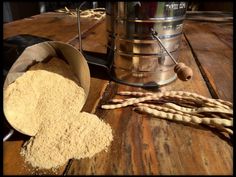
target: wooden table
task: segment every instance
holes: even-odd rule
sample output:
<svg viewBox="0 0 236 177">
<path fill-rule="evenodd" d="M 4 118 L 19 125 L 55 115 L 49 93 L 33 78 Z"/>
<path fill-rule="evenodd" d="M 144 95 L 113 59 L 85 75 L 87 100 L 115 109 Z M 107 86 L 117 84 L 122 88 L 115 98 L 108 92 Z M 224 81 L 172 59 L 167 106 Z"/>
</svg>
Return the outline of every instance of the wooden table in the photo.
<svg viewBox="0 0 236 177">
<path fill-rule="evenodd" d="M 104 70 L 90 65 L 91 77 L 91 87 L 88 99 L 84 108 L 85 111 L 92 112 L 111 125 L 114 135 L 114 139 L 108 151 L 99 153 L 90 159 L 76 160 L 71 160 L 57 171 L 56 174 L 70 175 L 91 174 L 146 174 L 169 175 L 173 174 L 178 175 L 228 175 L 233 174 L 233 152 L 232 143 L 216 132 L 201 126 L 191 126 L 152 117 L 134 112 L 130 106 L 122 109 L 108 110 L 101 110 L 100 105 L 115 96 L 118 91 L 126 90 L 137 91 L 146 91 L 140 88 L 123 85 L 110 81 Z M 180 51 L 180 59 L 193 68 L 194 75 L 191 81 L 185 82 L 177 80 L 172 83 L 161 88 L 163 91 L 168 90 L 180 90 L 194 92 L 208 97 L 219 98 L 230 101 L 233 101 L 233 64 L 232 23 L 220 23 L 193 21 L 186 20 L 182 40 L 182 45 Z M 74 46 L 79 47 L 76 18 L 64 14 L 54 13 L 47 13 L 5 24 L 3 29 L 4 39 L 20 34 L 29 34 L 69 43 Z M 36 171 L 25 164 L 19 152 L 23 142 L 30 138 L 19 133 L 15 132 L 13 136 L 7 141 L 3 143 L 3 171 L 5 175 L 12 174 L 55 174 L 53 171 Z M 94 51 L 102 53 L 106 53 L 105 21 L 96 22 L 92 20 L 82 20 L 83 49 L 89 51 Z"/>
</svg>

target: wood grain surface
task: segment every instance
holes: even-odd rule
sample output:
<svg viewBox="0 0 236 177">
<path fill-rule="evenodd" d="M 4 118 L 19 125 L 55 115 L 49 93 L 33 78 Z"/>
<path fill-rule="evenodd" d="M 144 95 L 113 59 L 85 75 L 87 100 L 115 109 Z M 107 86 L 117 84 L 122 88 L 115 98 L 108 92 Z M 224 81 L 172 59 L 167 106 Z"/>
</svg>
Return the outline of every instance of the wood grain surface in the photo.
<svg viewBox="0 0 236 177">
<path fill-rule="evenodd" d="M 213 130 L 210 130 L 202 126 L 192 126 L 164 120 L 158 119 L 150 116 L 139 114 L 133 111 L 131 107 L 112 110 L 102 110 L 99 105 L 107 103 L 112 98 L 114 98 L 116 93 L 123 90 L 146 91 L 142 89 L 126 86 L 110 82 L 103 94 L 102 100 L 98 104 L 96 114 L 107 122 L 112 126 L 114 135 L 114 140 L 108 153 L 102 152 L 90 159 L 77 160 L 73 160 L 72 164 L 67 173 L 69 175 L 82 175 L 97 174 L 114 175 L 149 174 L 170 175 L 179 174 L 184 175 L 225 174 L 232 174 L 232 149 L 230 143 L 223 137 Z M 182 46 L 180 52 L 180 60 L 193 68 L 194 75 L 193 79 L 187 82 L 183 82 L 178 80 L 161 88 L 162 91 L 167 90 L 180 90 L 194 92 L 209 97 L 211 97 L 205 82 L 196 63 L 189 46 L 183 35 Z M 94 37 L 102 32 L 102 24 L 92 31 Z M 102 51 L 104 44 L 100 45 Z M 217 157 L 222 153 L 221 158 Z"/>
<path fill-rule="evenodd" d="M 202 72 L 207 80 L 209 88 L 212 94 L 216 98 L 221 98 L 233 102 L 233 58 L 232 41 L 233 29 L 232 25 L 230 26 L 226 25 L 226 27 L 221 25 L 205 23 L 197 23 L 189 22 L 185 24 L 184 33 L 191 46 L 194 55 L 199 63 L 199 66 L 202 70 Z"/>
<path fill-rule="evenodd" d="M 134 91 L 147 91 L 140 88 L 121 85 L 109 80 L 105 70 L 94 66 L 90 66 L 91 78 L 91 87 L 87 102 L 82 110 L 96 113 L 99 117 L 110 124 L 113 130 L 114 139 L 107 152 L 100 152 L 90 159 L 72 160 L 67 164 L 59 169 L 57 174 L 72 175 L 134 175 L 132 174 L 143 175 L 153 174 L 162 175 L 232 175 L 233 171 L 233 150 L 231 142 L 225 137 L 214 130 L 201 126 L 194 126 L 160 119 L 133 111 L 131 106 L 120 109 L 110 110 L 102 110 L 100 106 L 106 103 L 112 98 L 120 98 L 115 94 L 119 91 L 127 90 Z M 161 91 L 170 90 L 180 90 L 194 92 L 209 97 L 216 96 L 223 99 L 232 100 L 232 77 L 230 68 L 232 63 L 232 25 L 216 24 L 212 23 L 192 22 L 188 22 L 185 24 L 179 59 L 192 68 L 194 74 L 192 80 L 185 82 L 177 80 L 160 88 Z M 70 32 L 66 33 L 61 30 L 48 32 L 48 20 L 42 19 L 37 31 L 35 27 L 23 30 L 24 25 L 28 23 L 32 25 L 39 22 L 37 20 L 43 16 L 39 15 L 34 18 L 13 22 L 4 26 L 4 38 L 15 35 L 23 31 L 29 34 L 39 35 L 43 37 L 48 37 L 52 36 L 53 40 L 69 41 L 73 46 L 79 47 L 79 43 L 76 37 L 77 31 L 72 26 Z M 31 171 L 24 163 L 19 154 L 20 148 L 22 144 L 28 137 L 21 137 L 13 141 L 11 140 L 4 142 L 3 150 L 4 154 L 3 159 L 4 174 L 36 174 L 40 172 Z M 83 39 L 83 50 L 92 51 L 104 53 L 106 49 L 105 20 L 92 29 L 90 29 Z M 58 18 L 54 16 L 55 25 L 65 26 L 73 22 L 66 17 L 61 19 L 59 14 Z M 223 75 L 216 69 L 223 68 L 226 70 Z M 90 25 L 84 22 L 83 30 L 90 28 L 84 24 Z M 46 174 L 53 174 L 52 170 L 43 173 Z M 150 90 L 155 92 L 160 90 Z"/>
<path fill-rule="evenodd" d="M 52 12 L 48 12 L 38 15 L 32 16 L 32 17 L 19 20 L 4 24 L 3 31 L 3 35 L 4 39 L 10 37 L 20 34 L 28 34 L 42 37 L 57 41 L 68 42 L 78 36 L 78 29 L 77 18 L 63 13 Z M 84 34 L 90 29 L 97 25 L 97 24 L 101 21 L 87 18 L 81 18 L 81 31 L 82 35 Z"/>
</svg>

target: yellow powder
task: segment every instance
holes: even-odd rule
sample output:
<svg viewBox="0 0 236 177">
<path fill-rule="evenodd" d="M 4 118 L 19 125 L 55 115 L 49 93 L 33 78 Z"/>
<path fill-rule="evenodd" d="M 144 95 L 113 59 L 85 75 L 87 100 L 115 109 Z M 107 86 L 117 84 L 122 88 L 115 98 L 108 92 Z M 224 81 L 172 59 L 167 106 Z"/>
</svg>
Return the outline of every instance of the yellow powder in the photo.
<svg viewBox="0 0 236 177">
<path fill-rule="evenodd" d="M 76 84 L 75 80 L 76 80 L 68 65 L 62 60 L 53 58 L 47 63 L 39 63 L 32 67 L 20 77 L 16 79 L 14 83 L 10 84 L 4 91 L 4 112 L 8 120 L 14 128 L 16 128 L 26 134 L 33 136 L 36 134 L 43 118 L 56 111 L 62 114 L 64 110 L 60 109 L 63 105 L 67 105 L 67 109 L 76 109 L 69 111 L 74 111 L 81 110 L 85 102 L 85 94 L 83 89 Z M 45 109 L 45 107 L 50 107 L 50 112 Z M 71 107 L 72 104 L 76 105 L 76 107 Z"/>
<path fill-rule="evenodd" d="M 26 161 L 30 162 L 33 167 L 37 167 L 46 169 L 55 168 L 65 164 L 68 160 L 73 158 L 78 159 L 89 157 L 91 157 L 97 153 L 105 149 L 106 150 L 112 140 L 112 132 L 110 126 L 99 119 L 96 115 L 87 113 L 86 112 L 80 113 L 70 114 L 72 115 L 66 113 L 63 117 L 58 120 L 54 120 L 49 118 L 43 125 L 35 137 L 33 137 L 26 143 L 21 151 L 21 153 L 25 158 Z"/>
<path fill-rule="evenodd" d="M 47 63 L 41 63 L 34 66 L 28 71 L 16 80 L 14 83 L 10 84 L 4 92 L 4 112 L 10 123 L 20 130 L 34 136 L 29 141 L 25 143 L 21 150 L 21 155 L 25 157 L 25 161 L 29 162 L 33 167 L 37 167 L 40 169 L 45 169 L 56 168 L 65 164 L 68 160 L 73 158 L 78 159 L 90 157 L 103 150 L 107 149 L 113 139 L 111 127 L 100 119 L 95 115 L 83 112 L 80 112 L 85 102 L 85 94 L 83 88 L 77 85 L 78 82 L 70 70 L 69 66 L 63 61 L 59 59 L 52 59 Z"/>
</svg>

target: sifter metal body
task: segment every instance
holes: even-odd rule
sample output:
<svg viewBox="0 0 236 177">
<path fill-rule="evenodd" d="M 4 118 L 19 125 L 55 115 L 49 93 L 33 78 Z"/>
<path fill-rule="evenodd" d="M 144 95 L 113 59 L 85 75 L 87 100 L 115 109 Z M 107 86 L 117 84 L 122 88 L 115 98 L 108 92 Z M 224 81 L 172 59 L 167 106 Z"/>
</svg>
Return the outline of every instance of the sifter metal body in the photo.
<svg viewBox="0 0 236 177">
<path fill-rule="evenodd" d="M 136 86 L 140 86 L 147 85 L 151 83 L 155 85 L 163 85 L 171 82 L 176 79 L 176 74 L 174 71 L 175 64 L 152 35 L 151 29 L 153 29 L 157 32 L 159 37 L 167 50 L 176 58 L 178 58 L 178 54 L 181 42 L 182 32 L 187 6 L 186 2 L 145 2 L 137 1 L 135 2 L 107 2 L 106 9 L 106 13 L 107 35 L 108 41 L 107 45 L 108 49 L 108 56 L 113 56 L 112 61 L 112 65 L 110 69 L 110 73 L 113 79 L 121 83 Z"/>
</svg>

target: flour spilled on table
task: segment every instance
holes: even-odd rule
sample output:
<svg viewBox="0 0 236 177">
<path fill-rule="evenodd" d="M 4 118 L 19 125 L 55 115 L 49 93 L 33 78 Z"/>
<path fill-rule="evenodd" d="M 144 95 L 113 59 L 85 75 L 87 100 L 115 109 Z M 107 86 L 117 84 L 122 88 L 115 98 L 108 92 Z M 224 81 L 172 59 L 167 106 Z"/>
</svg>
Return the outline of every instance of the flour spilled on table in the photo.
<svg viewBox="0 0 236 177">
<path fill-rule="evenodd" d="M 65 164 L 70 159 L 74 158 L 76 159 L 89 158 L 102 151 L 107 149 L 113 139 L 111 126 L 100 119 L 96 115 L 84 112 L 80 112 L 85 102 L 85 94 L 83 88 L 77 85 L 75 76 L 71 72 L 69 67 L 63 60 L 57 59 L 52 59 L 47 63 L 43 63 L 37 64 L 30 68 L 31 69 L 17 79 L 14 83 L 10 84 L 4 92 L 4 112 L 12 125 L 13 125 L 24 132 L 28 132 L 33 135 L 23 146 L 20 153 L 29 164 L 40 169 L 46 169 L 57 168 Z"/>
<path fill-rule="evenodd" d="M 81 113 L 69 114 L 64 115 L 64 117 L 57 120 L 52 118 L 52 117 L 45 121 L 36 136 L 31 138 L 24 146 L 21 152 L 22 155 L 25 156 L 26 161 L 28 161 L 33 165 L 31 166 L 47 169 L 58 167 L 64 165 L 68 160 L 73 158 L 78 159 L 89 157 L 91 157 L 102 150 L 107 148 L 112 140 L 111 129 L 109 126 L 102 121 L 95 115 L 84 112 Z"/>
</svg>

